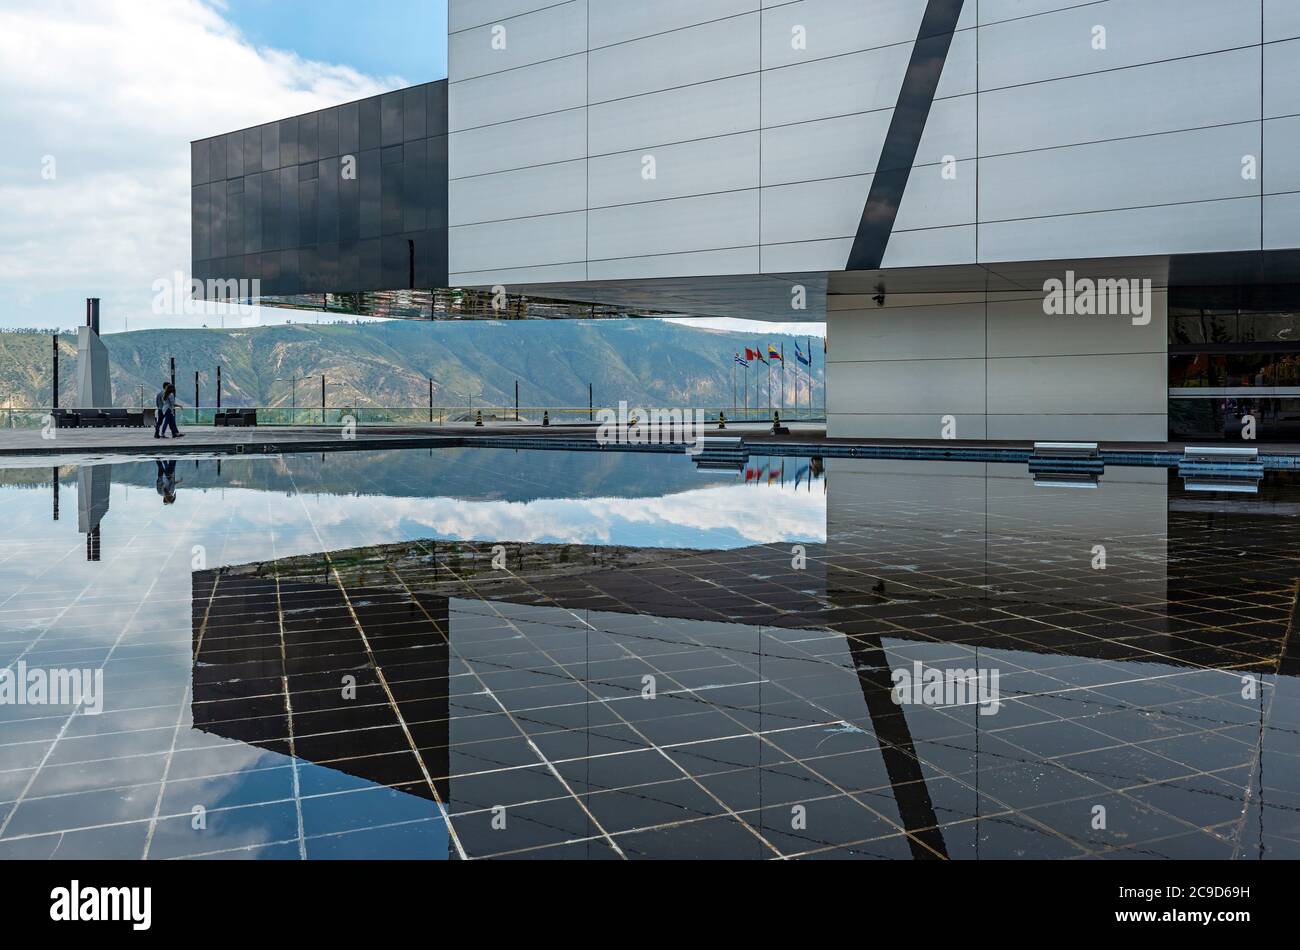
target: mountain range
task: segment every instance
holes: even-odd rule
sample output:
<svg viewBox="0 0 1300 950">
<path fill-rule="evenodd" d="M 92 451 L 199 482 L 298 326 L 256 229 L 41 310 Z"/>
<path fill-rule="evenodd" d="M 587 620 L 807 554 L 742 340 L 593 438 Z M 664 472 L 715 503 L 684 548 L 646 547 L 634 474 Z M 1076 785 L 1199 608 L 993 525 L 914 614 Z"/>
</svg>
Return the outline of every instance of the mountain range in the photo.
<svg viewBox="0 0 1300 950">
<path fill-rule="evenodd" d="M 387 322 L 312 325 L 300 324 L 234 329 L 203 328 L 146 330 L 107 335 L 115 405 L 150 404 L 174 357 L 177 387 L 183 404 L 193 405 L 195 371 L 200 373 L 200 405 L 214 405 L 216 366 L 222 367 L 222 406 L 320 406 L 320 375 L 325 375 L 328 406 L 400 407 L 428 405 L 430 376 L 436 406 L 513 406 L 516 380 L 522 407 L 587 406 L 589 383 L 597 405 L 615 405 L 724 407 L 732 405 L 733 368 L 740 405 L 747 371 L 733 361 L 736 353 L 773 344 L 786 353 L 785 405 L 792 406 L 795 398 L 795 341 L 806 351 L 809 339 L 770 333 L 736 333 L 650 319 L 483 322 Z M 50 405 L 51 345 L 48 334 L 0 331 L 0 406 L 21 408 Z M 60 336 L 60 405 L 75 406 L 76 337 Z M 767 404 L 767 367 L 753 361 L 748 371 L 750 405 Z M 821 340 L 813 337 L 814 403 L 822 405 L 824 366 Z M 780 364 L 774 361 L 772 403 L 781 402 Z M 806 406 L 809 387 L 801 382 L 799 400 Z"/>
</svg>

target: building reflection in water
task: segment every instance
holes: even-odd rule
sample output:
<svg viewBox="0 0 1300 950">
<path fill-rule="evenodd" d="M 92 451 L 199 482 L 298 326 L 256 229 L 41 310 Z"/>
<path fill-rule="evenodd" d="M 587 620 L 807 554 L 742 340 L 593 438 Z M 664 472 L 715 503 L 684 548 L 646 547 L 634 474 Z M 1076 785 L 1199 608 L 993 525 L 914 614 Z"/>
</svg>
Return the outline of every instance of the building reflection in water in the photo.
<svg viewBox="0 0 1300 950">
<path fill-rule="evenodd" d="M 109 510 L 112 481 L 112 466 L 108 464 L 81 466 L 77 469 L 78 499 L 78 531 L 86 536 L 86 561 L 97 562 L 101 559 L 101 522 Z"/>
<path fill-rule="evenodd" d="M 187 487 L 226 503 L 194 506 L 199 524 L 159 518 L 155 526 L 185 555 L 198 540 L 220 561 L 185 579 L 191 603 L 188 719 L 213 745 L 185 738 L 192 769 L 255 749 L 264 768 L 292 767 L 292 798 L 230 816 L 278 815 L 262 837 L 303 856 L 373 854 L 416 839 L 403 821 L 421 821 L 420 853 L 450 856 L 909 857 L 1300 856 L 1295 800 L 1297 691 L 1295 479 L 1271 474 L 1255 496 L 1187 492 L 1163 470 L 1111 467 L 1089 492 L 1036 486 L 1023 466 L 831 459 L 818 486 L 813 463 L 773 459 L 722 475 L 664 463 L 662 479 L 673 491 L 617 497 L 617 484 L 653 489 L 655 465 L 550 453 L 510 453 L 513 476 L 484 481 L 504 456 L 485 450 L 425 467 L 425 454 L 378 453 L 298 466 L 292 458 L 186 465 Z M 1002 706 L 990 716 L 972 702 L 896 703 L 895 678 L 920 662 L 925 670 L 998 671 Z M 79 528 L 97 528 L 107 512 L 109 468 L 78 470 Z M 232 849 L 225 832 L 194 840 L 169 825 L 168 854 Z M 168 469 L 152 463 L 113 468 L 120 482 L 167 487 Z M 157 516 L 154 499 L 113 499 L 122 523 Z M 166 592 L 149 606 L 150 623 L 175 626 Z M 327 827 L 388 828 L 378 837 L 320 834 Z M 430 476 L 443 474 L 455 493 L 429 498 Z M 544 541 L 558 526 L 578 532 L 582 542 Z M 256 802 L 263 782 L 251 770 L 242 785 Z M 129 552 L 105 552 L 106 562 L 129 571 Z M 1111 815 L 1106 829 L 1091 827 L 1093 805 Z M 791 826 L 793 808 L 806 809 L 807 826 Z"/>
<path fill-rule="evenodd" d="M 1172 516 L 1165 470 L 1111 469 L 1094 492 L 1036 487 L 1022 467 L 831 459 L 836 487 L 829 498 L 826 543 L 805 545 L 806 565 L 793 570 L 791 544 L 752 545 L 724 552 L 582 545 L 412 541 L 200 572 L 194 576 L 194 724 L 435 801 L 451 815 L 452 853 L 774 857 L 827 852 L 863 857 L 1068 857 L 1132 849 L 1155 856 L 1244 854 L 1294 843 L 1265 834 L 1262 809 L 1265 711 L 1288 647 L 1286 622 L 1251 622 L 1250 610 L 1295 591 L 1291 526 L 1239 509 L 1225 518 Z M 1002 710 L 985 718 L 974 703 L 904 706 L 894 700 L 895 673 L 914 664 L 1001 672 Z M 1123 831 L 1098 831 L 1083 803 L 1104 803 Z M 1241 696 L 1242 672 L 1264 676 L 1257 694 Z M 796 804 L 815 817 L 805 829 L 790 826 Z M 1256 824 L 1233 822 L 1254 796 Z M 502 806 L 513 816 L 504 834 L 491 823 Z M 343 699 L 344 677 L 357 677 L 357 699 Z"/>
</svg>

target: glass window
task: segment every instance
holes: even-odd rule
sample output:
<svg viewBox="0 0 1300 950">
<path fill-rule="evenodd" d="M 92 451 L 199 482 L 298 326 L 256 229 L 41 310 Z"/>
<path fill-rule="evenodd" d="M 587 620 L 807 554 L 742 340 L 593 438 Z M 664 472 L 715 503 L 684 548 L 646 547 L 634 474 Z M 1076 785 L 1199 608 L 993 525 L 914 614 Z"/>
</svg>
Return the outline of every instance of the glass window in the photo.
<svg viewBox="0 0 1300 950">
<path fill-rule="evenodd" d="M 356 291 L 361 289 L 360 263 L 360 245 L 358 241 L 340 243 L 338 258 L 338 285 L 341 290 L 348 291 Z"/>
<path fill-rule="evenodd" d="M 236 132 L 223 137 L 227 154 L 226 160 L 227 176 L 231 179 L 240 178 L 244 173 L 243 132 Z"/>
<path fill-rule="evenodd" d="M 211 257 L 210 238 L 210 214 L 208 202 L 210 186 L 205 183 L 192 187 L 192 257 L 197 260 L 206 260 Z"/>
<path fill-rule="evenodd" d="M 346 179 L 336 176 L 339 198 L 339 240 L 341 244 L 356 242 L 360 235 L 360 181 L 354 178 Z"/>
<path fill-rule="evenodd" d="M 409 88 L 403 91 L 403 140 L 408 142 L 426 138 L 427 112 L 426 94 L 428 88 L 427 84 Z"/>
<path fill-rule="evenodd" d="M 359 241 L 358 248 L 360 262 L 359 275 L 360 289 L 367 290 L 380 288 L 382 284 L 382 244 L 380 238 Z"/>
<path fill-rule="evenodd" d="M 221 181 L 227 179 L 226 166 L 226 149 L 223 137 L 217 137 L 208 141 L 210 156 L 210 181 Z"/>
<path fill-rule="evenodd" d="M 427 227 L 428 213 L 427 209 L 428 199 L 427 179 L 428 175 L 427 146 L 426 139 L 406 144 L 405 149 L 403 200 L 403 222 L 401 230 L 405 232 L 423 231 Z"/>
<path fill-rule="evenodd" d="M 205 184 L 210 181 L 210 149 L 207 140 L 191 144 L 191 186 Z"/>
<path fill-rule="evenodd" d="M 429 172 L 427 182 L 429 197 L 427 204 L 429 217 L 427 227 L 431 229 L 446 229 L 448 225 L 448 169 L 447 136 L 441 136 L 427 140 Z"/>
<path fill-rule="evenodd" d="M 339 239 L 339 194 L 338 161 L 326 159 L 319 162 L 318 193 L 318 220 L 317 233 L 318 241 L 322 243 L 337 243 Z"/>
<path fill-rule="evenodd" d="M 262 127 L 261 132 L 261 171 L 268 171 L 279 167 L 279 124 L 273 123 Z"/>
<path fill-rule="evenodd" d="M 243 169 L 245 176 L 262 170 L 261 158 L 262 156 L 261 131 L 259 127 L 250 129 L 244 131 L 244 156 Z"/>
<path fill-rule="evenodd" d="M 339 107 L 338 114 L 339 155 L 354 154 L 359 150 L 359 104 L 351 103 Z"/>
<path fill-rule="evenodd" d="M 298 188 L 298 207 L 299 219 L 297 244 L 301 246 L 306 245 L 314 245 L 317 241 L 318 207 L 317 208 L 318 184 L 316 180 L 300 181 Z"/>
<path fill-rule="evenodd" d="M 333 292 L 341 289 L 338 267 L 339 255 L 339 248 L 337 244 L 331 243 L 323 243 L 317 246 L 317 262 L 318 284 L 319 289 L 325 292 Z"/>
<path fill-rule="evenodd" d="M 280 215 L 279 222 L 280 230 L 278 246 L 282 248 L 294 248 L 302 243 L 299 236 L 299 214 L 298 201 L 299 187 L 297 166 L 290 166 L 279 170 Z"/>
<path fill-rule="evenodd" d="M 213 258 L 223 257 L 227 254 L 226 243 L 226 207 L 227 199 L 225 183 L 219 181 L 210 185 L 209 199 L 211 216 L 211 229 L 210 234 L 211 244 L 210 253 Z M 220 143 L 222 148 L 224 155 L 224 143 Z"/>
<path fill-rule="evenodd" d="M 310 162 L 314 163 L 318 157 L 318 139 L 319 113 L 312 113 L 300 117 L 298 124 L 298 155 L 296 161 L 300 163 Z"/>
<path fill-rule="evenodd" d="M 245 229 L 244 250 L 246 254 L 257 255 L 262 249 L 262 174 L 245 175 L 245 188 L 243 210 Z"/>
<path fill-rule="evenodd" d="M 360 135 L 359 148 L 363 151 L 379 147 L 381 143 L 380 138 L 380 99 L 376 97 L 359 102 L 359 117 Z"/>
<path fill-rule="evenodd" d="M 382 234 L 389 235 L 401 233 L 403 226 L 404 165 L 401 161 L 383 165 L 381 173 L 382 187 Z"/>
<path fill-rule="evenodd" d="M 392 92 L 381 97 L 382 120 L 382 145 L 387 147 L 401 142 L 403 125 L 402 112 L 403 92 Z"/>
<path fill-rule="evenodd" d="M 379 153 L 376 149 L 361 152 L 358 158 L 358 174 L 357 181 L 360 187 L 360 223 L 359 232 L 361 239 L 374 238 L 381 234 L 381 168 L 379 160 Z"/>
<path fill-rule="evenodd" d="M 318 132 L 318 158 L 326 158 L 335 156 L 339 154 L 339 110 L 335 108 L 323 110 L 319 113 Z"/>
<path fill-rule="evenodd" d="M 282 120 L 279 124 L 279 150 L 278 167 L 284 167 L 298 164 L 298 131 L 299 121 L 297 117 Z"/>
<path fill-rule="evenodd" d="M 279 233 L 279 179 L 278 170 L 273 171 L 263 171 L 259 176 L 261 183 L 262 252 L 280 250 Z"/>
<path fill-rule="evenodd" d="M 448 84 L 446 80 L 429 84 L 426 94 L 428 108 L 427 113 L 426 134 L 431 137 L 437 135 L 443 135 L 447 133 L 448 126 L 447 109 L 447 90 Z"/>
<path fill-rule="evenodd" d="M 414 241 L 398 236 L 387 236 L 383 239 L 382 252 L 382 265 L 381 284 L 376 285 L 376 289 L 402 289 L 411 287 Z"/>
<path fill-rule="evenodd" d="M 241 189 L 239 193 L 228 195 L 226 208 L 227 222 L 227 243 L 226 252 L 227 256 L 240 255 L 244 251 L 245 237 L 245 230 L 243 210 L 244 206 L 244 197 L 241 179 Z"/>
</svg>

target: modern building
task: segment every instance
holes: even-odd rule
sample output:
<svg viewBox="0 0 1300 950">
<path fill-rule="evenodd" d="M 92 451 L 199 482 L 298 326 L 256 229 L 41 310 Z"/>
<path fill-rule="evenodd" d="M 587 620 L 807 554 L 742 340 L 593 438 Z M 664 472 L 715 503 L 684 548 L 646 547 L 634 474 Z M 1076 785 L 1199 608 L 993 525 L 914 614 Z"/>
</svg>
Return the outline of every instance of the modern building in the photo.
<svg viewBox="0 0 1300 950">
<path fill-rule="evenodd" d="M 201 280 L 259 279 L 266 303 L 415 318 L 574 316 L 667 313 L 828 322 L 828 434 L 855 437 L 1164 441 L 1170 435 L 1238 438 L 1250 416 L 1260 439 L 1295 437 L 1300 425 L 1300 6 L 1289 0 L 683 0 L 450 0 L 449 79 L 193 143 L 193 272 Z"/>
</svg>

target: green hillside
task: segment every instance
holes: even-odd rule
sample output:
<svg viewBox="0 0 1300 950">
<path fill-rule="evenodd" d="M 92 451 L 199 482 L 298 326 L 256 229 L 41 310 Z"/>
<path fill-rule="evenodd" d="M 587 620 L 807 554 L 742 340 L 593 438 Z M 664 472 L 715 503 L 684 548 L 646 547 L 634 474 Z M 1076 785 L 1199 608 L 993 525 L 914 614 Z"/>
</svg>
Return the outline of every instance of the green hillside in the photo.
<svg viewBox="0 0 1300 950">
<path fill-rule="evenodd" d="M 168 370 L 168 358 L 175 356 L 177 384 L 183 403 L 192 404 L 196 369 L 201 373 L 201 403 L 211 405 L 215 394 L 215 367 L 222 366 L 223 405 L 289 406 L 291 378 L 312 376 L 297 383 L 297 405 L 320 406 L 320 373 L 326 375 L 329 406 L 420 406 L 428 403 L 428 377 L 434 378 L 434 400 L 439 405 L 511 405 L 517 379 L 525 406 L 583 406 L 592 383 L 597 404 L 613 404 L 622 399 L 645 406 L 729 406 L 732 401 L 732 356 L 747 345 L 785 344 L 786 360 L 794 367 L 794 338 L 771 334 L 733 334 L 650 320 L 591 321 L 451 322 L 405 322 L 327 325 L 291 325 L 241 329 L 148 330 L 104 336 L 111 358 L 115 404 L 137 405 L 142 387 L 148 404 Z M 0 407 L 49 406 L 51 347 L 49 335 L 0 332 Z M 75 338 L 61 336 L 61 405 L 75 405 Z M 813 338 L 817 403 L 821 405 L 823 366 L 820 340 Z M 794 372 L 786 372 L 786 404 L 794 401 Z M 764 366 L 750 369 L 751 403 L 754 383 Z M 773 374 L 775 403 L 779 394 L 779 373 Z"/>
</svg>

